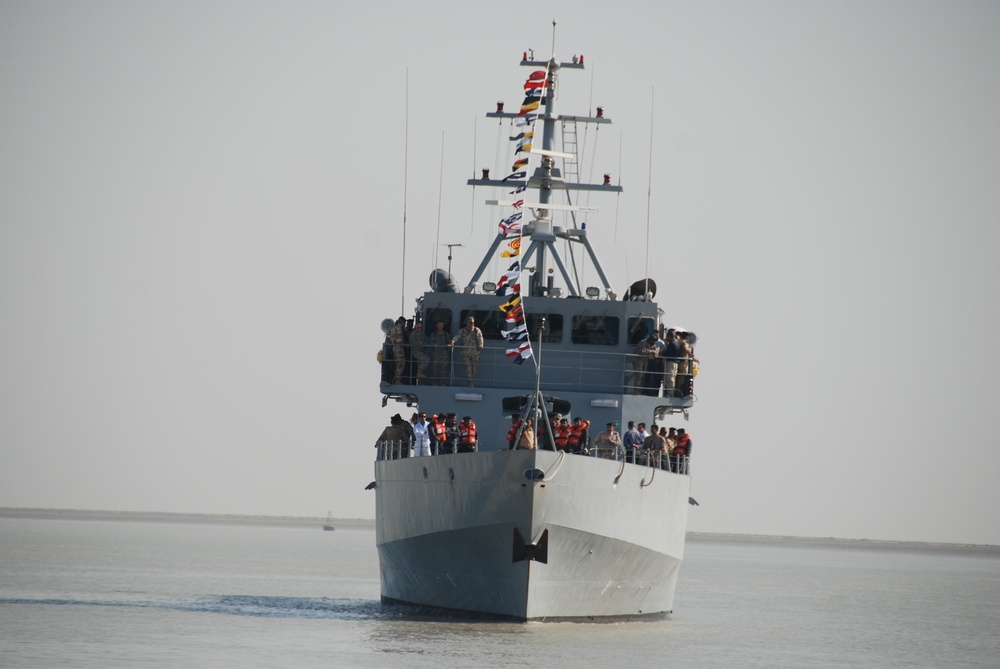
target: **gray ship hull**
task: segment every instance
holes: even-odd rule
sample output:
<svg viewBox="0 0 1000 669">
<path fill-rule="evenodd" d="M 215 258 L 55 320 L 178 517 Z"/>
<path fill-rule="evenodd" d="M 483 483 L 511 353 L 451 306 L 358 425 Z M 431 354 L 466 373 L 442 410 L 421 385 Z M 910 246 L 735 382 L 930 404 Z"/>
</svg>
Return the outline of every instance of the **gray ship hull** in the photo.
<svg viewBox="0 0 1000 669">
<path fill-rule="evenodd" d="M 383 600 L 522 620 L 615 619 L 663 615 L 672 610 L 676 581 L 684 550 L 690 478 L 663 470 L 601 458 L 544 451 L 502 451 L 376 461 L 377 539 Z"/>
</svg>

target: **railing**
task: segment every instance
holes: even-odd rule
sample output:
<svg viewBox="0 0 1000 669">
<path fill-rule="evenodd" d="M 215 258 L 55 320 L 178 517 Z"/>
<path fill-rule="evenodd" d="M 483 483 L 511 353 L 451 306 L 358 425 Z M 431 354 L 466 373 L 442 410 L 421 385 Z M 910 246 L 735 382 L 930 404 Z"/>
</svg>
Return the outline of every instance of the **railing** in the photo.
<svg viewBox="0 0 1000 669">
<path fill-rule="evenodd" d="M 659 363 L 665 359 L 618 352 L 604 352 L 600 350 L 558 350 L 547 348 L 545 354 L 541 386 L 545 392 L 572 391 L 617 394 L 628 394 L 686 398 L 693 398 L 693 374 L 680 374 L 676 376 L 672 393 L 667 394 L 665 376 Z M 460 349 L 426 346 L 424 350 L 429 359 L 421 385 L 441 385 L 463 387 L 471 385 L 493 388 L 523 389 L 534 386 L 534 367 L 530 365 L 514 365 L 505 354 L 506 349 L 487 346 L 480 354 L 473 378 L 469 380 Z M 387 343 L 383 350 L 382 381 L 391 385 L 395 377 L 395 363 L 392 358 L 392 347 Z M 409 359 L 405 362 L 401 385 L 416 385 L 420 362 Z M 442 358 L 435 362 L 435 353 Z"/>
<path fill-rule="evenodd" d="M 622 447 L 592 448 L 587 452 L 579 454 L 583 457 L 592 457 L 626 462 L 637 465 L 661 469 L 680 474 L 689 474 L 689 460 L 687 456 L 673 455 L 661 452 L 653 452 L 641 449 L 626 449 Z M 393 440 L 376 442 L 376 460 L 380 461 L 401 459 L 411 457 L 418 457 L 418 453 L 414 446 L 414 442 L 405 440 Z M 431 443 L 431 452 L 433 456 L 458 452 L 458 444 L 453 442 Z"/>
</svg>

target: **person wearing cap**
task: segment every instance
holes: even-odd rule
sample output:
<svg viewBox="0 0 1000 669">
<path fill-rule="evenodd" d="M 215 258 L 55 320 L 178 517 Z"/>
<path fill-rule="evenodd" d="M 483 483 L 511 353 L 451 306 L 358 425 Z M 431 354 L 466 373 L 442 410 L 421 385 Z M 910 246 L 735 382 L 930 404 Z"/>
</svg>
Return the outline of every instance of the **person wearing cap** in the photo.
<svg viewBox="0 0 1000 669">
<path fill-rule="evenodd" d="M 480 353 L 484 347 L 484 339 L 482 331 L 476 326 L 474 317 L 468 316 L 465 322 L 465 327 L 452 338 L 448 345 L 453 347 L 457 344 L 461 350 L 461 355 L 469 386 L 473 388 L 479 363 Z"/>
<path fill-rule="evenodd" d="M 597 434 L 593 441 L 593 446 L 602 456 L 609 457 L 614 457 L 614 454 L 618 452 L 622 446 L 622 441 L 620 435 L 615 429 L 614 423 L 608 422 L 605 430 Z"/>
<path fill-rule="evenodd" d="M 427 420 L 427 416 L 426 412 L 421 411 L 418 416 L 416 422 L 413 423 L 414 439 L 415 446 L 414 447 L 415 455 L 420 456 L 431 456 L 431 427 Z"/>
<path fill-rule="evenodd" d="M 392 327 L 387 335 L 391 345 L 394 363 L 394 372 L 393 384 L 399 384 L 404 382 L 404 374 L 406 362 L 406 355 L 405 346 L 406 338 L 405 327 L 406 319 L 401 315 Z"/>
</svg>

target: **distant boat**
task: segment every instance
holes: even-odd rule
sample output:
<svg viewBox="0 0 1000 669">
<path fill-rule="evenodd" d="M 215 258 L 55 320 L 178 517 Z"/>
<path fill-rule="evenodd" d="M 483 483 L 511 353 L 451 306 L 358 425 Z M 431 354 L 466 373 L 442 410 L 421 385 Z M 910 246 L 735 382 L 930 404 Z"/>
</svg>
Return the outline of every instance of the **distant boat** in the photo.
<svg viewBox="0 0 1000 669">
<path fill-rule="evenodd" d="M 328 512 L 328 515 L 325 523 L 323 526 L 323 531 L 334 531 L 335 529 L 333 522 L 332 512 Z"/>
</svg>

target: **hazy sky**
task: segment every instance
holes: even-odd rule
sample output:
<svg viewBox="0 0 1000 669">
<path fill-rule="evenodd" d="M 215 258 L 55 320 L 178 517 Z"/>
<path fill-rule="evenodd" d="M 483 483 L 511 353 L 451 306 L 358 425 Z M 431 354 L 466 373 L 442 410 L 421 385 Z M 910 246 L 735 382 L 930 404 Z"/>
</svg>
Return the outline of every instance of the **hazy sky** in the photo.
<svg viewBox="0 0 1000 669">
<path fill-rule="evenodd" d="M 935 1 L 542 2 L 535 6 L 447 2 L 68 2 L 0 0 L 0 506 L 245 514 L 374 517 L 372 443 L 398 404 L 382 409 L 378 389 L 379 321 L 411 309 L 433 266 L 438 221 L 441 243 L 458 243 L 452 271 L 464 285 L 493 235 L 497 218 L 463 181 L 494 161 L 497 127 L 482 116 L 500 99 L 516 106 L 525 72 L 516 64 L 527 47 L 546 57 L 552 49 L 551 20 L 557 18 L 556 54 L 564 59 L 582 52 L 591 69 L 561 75 L 560 110 L 578 114 L 602 104 L 615 124 L 585 138 L 596 152 L 583 177 L 610 172 L 626 194 L 592 199 L 588 228 L 618 294 L 649 270 L 668 320 L 699 333 L 698 401 L 688 427 L 695 441 L 692 531 L 1000 544 L 1000 446 L 995 419 L 1000 392 L 1000 3 Z M 407 87 L 409 91 L 406 273 L 401 272 Z"/>
</svg>

